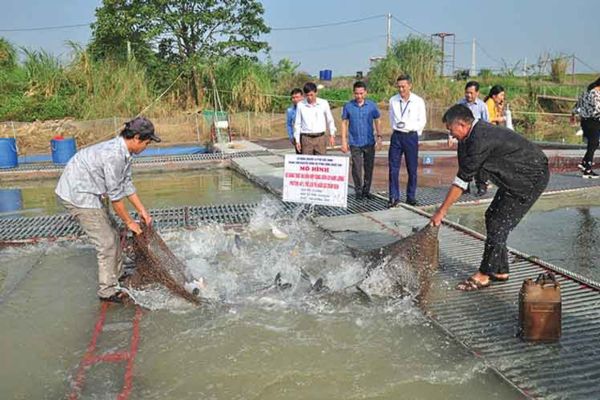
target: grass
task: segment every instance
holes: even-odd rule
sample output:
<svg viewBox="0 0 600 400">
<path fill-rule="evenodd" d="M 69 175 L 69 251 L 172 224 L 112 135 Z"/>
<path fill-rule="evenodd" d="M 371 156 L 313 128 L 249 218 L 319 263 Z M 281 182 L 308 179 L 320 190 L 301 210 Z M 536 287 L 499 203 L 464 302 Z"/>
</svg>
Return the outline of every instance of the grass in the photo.
<svg viewBox="0 0 600 400">
<path fill-rule="evenodd" d="M 85 48 L 72 43 L 72 59 L 66 64 L 47 52 L 21 49 L 23 62 L 18 63 L 17 50 L 8 42 L 0 37 L 0 120 L 28 121 L 70 117 L 81 120 L 133 116 L 152 103 L 146 114 L 152 117 L 176 115 L 188 110 L 195 112 L 199 109 L 222 109 L 239 116 L 240 130 L 274 136 L 285 136 L 285 130 L 279 116 L 289 105 L 289 90 L 313 79 L 297 69 L 297 65 L 288 60 L 260 62 L 248 57 L 224 58 L 212 63 L 202 59 L 196 61 L 191 74 L 178 80 L 172 90 L 158 102 L 153 102 L 159 94 L 157 87 L 165 87 L 165 81 L 171 82 L 176 76 L 159 75 L 165 68 L 147 68 L 134 59 L 119 62 L 93 59 Z M 572 106 L 571 102 L 542 98 L 552 96 L 575 99 L 587 84 L 597 77 L 591 74 L 567 75 L 565 65 L 556 63 L 554 75 L 523 77 L 511 75 L 497 76 L 488 71 L 477 78 L 481 85 L 481 97 L 485 96 L 493 84 L 500 84 L 504 87 L 519 130 L 531 136 L 552 138 L 569 141 L 575 140 L 569 136 L 572 130 L 564 120 L 533 114 L 520 114 L 518 111 L 568 113 Z M 440 52 L 438 47 L 427 40 L 415 36 L 396 43 L 381 62 L 375 65 L 365 78 L 369 88 L 369 98 L 381 104 L 396 93 L 395 81 L 400 73 L 409 73 L 413 79 L 413 91 L 424 98 L 431 110 L 431 118 L 436 119 L 443 110 L 463 97 L 465 81 L 438 77 Z M 337 77 L 318 92 L 319 96 L 329 100 L 333 108 L 338 108 L 352 98 L 353 77 Z M 248 122 L 250 113 L 254 113 L 256 122 Z M 220 105 L 214 95 L 216 89 L 219 94 Z M 435 120 L 429 126 L 439 127 Z M 195 94 L 191 87 L 200 87 Z"/>
</svg>

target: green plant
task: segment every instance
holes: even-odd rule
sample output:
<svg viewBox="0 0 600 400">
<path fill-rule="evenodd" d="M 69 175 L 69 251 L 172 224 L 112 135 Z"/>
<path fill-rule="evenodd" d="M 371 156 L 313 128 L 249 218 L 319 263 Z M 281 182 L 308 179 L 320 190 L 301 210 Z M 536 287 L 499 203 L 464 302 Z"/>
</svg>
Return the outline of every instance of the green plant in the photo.
<svg viewBox="0 0 600 400">
<path fill-rule="evenodd" d="M 566 71 L 570 61 L 568 57 L 562 56 L 558 56 L 550 61 L 551 74 L 551 78 L 553 82 L 560 83 L 564 82 L 566 74 Z"/>
<path fill-rule="evenodd" d="M 484 79 L 488 79 L 490 78 L 494 75 L 492 70 L 490 69 L 482 68 L 479 72 L 479 78 Z"/>
<path fill-rule="evenodd" d="M 16 67 L 17 63 L 17 53 L 15 48 L 9 41 L 4 38 L 0 38 L 0 69 L 12 69 Z"/>
<path fill-rule="evenodd" d="M 396 78 L 402 73 L 411 75 L 413 83 L 413 89 L 417 92 L 440 91 L 443 79 L 438 76 L 437 71 L 441 57 L 441 52 L 438 46 L 423 38 L 410 35 L 407 39 L 396 42 L 383 60 L 379 62 L 373 67 L 369 73 L 369 84 L 372 90 L 376 92 L 390 94 L 395 91 L 395 86 Z"/>
<path fill-rule="evenodd" d="M 51 97 L 57 94 L 60 89 L 66 82 L 66 77 L 64 69 L 58 58 L 50 54 L 43 50 L 38 51 L 34 50 L 23 49 L 25 60 L 23 66 L 26 72 L 29 83 L 29 89 L 27 94 L 30 96 L 36 96 Z"/>
</svg>

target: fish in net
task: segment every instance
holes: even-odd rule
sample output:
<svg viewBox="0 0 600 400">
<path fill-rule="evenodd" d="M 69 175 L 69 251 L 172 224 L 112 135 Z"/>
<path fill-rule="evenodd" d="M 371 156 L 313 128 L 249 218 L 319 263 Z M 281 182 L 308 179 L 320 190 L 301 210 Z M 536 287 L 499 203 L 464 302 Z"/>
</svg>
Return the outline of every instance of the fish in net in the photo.
<svg viewBox="0 0 600 400">
<path fill-rule="evenodd" d="M 428 225 L 408 236 L 366 254 L 368 265 L 366 277 L 356 284 L 356 288 L 369 296 L 401 296 L 407 293 L 413 294 L 419 302 L 426 301 L 431 285 L 431 278 L 439 266 L 439 243 L 438 238 L 439 226 Z"/>
<path fill-rule="evenodd" d="M 161 284 L 168 289 L 174 294 L 194 304 L 201 305 L 198 288 L 186 280 L 186 274 L 187 266 L 181 260 L 176 257 L 153 227 L 150 225 L 141 224 L 142 233 L 137 235 L 133 235 L 131 245 L 135 262 L 135 267 L 132 273 L 124 282 L 125 286 L 129 286 L 136 289 L 141 289 L 155 283 Z"/>
</svg>

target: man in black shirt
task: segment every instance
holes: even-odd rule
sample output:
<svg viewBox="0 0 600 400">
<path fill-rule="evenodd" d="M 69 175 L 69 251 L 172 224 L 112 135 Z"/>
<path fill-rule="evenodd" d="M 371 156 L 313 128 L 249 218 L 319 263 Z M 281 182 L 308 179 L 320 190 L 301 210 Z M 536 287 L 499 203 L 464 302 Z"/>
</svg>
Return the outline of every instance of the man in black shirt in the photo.
<svg viewBox="0 0 600 400">
<path fill-rule="evenodd" d="M 538 147 L 513 131 L 503 127 L 490 124 L 480 120 L 476 121 L 468 108 L 462 105 L 455 105 L 448 109 L 442 118 L 452 137 L 459 139 L 458 152 L 459 171 L 443 203 L 431 218 L 432 225 L 439 225 L 449 209 L 460 197 L 472 179 L 479 173 L 484 173 L 499 188 L 485 215 L 487 236 L 482 261 L 478 272 L 457 286 L 458 290 L 471 291 L 489 286 L 492 281 L 507 281 L 509 276 L 508 256 L 506 244 L 508 235 L 516 226 L 546 188 L 549 177 L 547 157 Z"/>
</svg>

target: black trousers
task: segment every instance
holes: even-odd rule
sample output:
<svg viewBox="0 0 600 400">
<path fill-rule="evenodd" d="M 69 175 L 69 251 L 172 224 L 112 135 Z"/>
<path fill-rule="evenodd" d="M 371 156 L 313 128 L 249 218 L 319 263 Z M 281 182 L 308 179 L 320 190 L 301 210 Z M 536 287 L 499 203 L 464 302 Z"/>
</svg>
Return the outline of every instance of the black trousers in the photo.
<svg viewBox="0 0 600 400">
<path fill-rule="evenodd" d="M 581 120 L 581 125 L 584 135 L 587 139 L 587 150 L 584 156 L 583 162 L 590 166 L 593 164 L 594 154 L 599 145 L 600 131 L 600 120 L 590 118 L 586 118 Z"/>
<path fill-rule="evenodd" d="M 498 190 L 492 202 L 486 211 L 485 218 L 487 237 L 485 243 L 484 251 L 479 271 L 487 275 L 494 274 L 504 274 L 509 272 L 507 241 L 509 233 L 513 230 L 536 201 L 546 188 L 549 178 L 549 173 L 547 168 L 543 171 L 541 171 L 538 178 L 530 193 L 525 197 L 519 197 L 515 196 L 503 189 Z"/>
<path fill-rule="evenodd" d="M 352 176 L 355 190 L 357 195 L 365 195 L 369 193 L 371 185 L 374 166 L 375 154 L 375 145 L 369 145 L 361 147 L 351 146 L 350 145 L 352 166 Z"/>
</svg>

